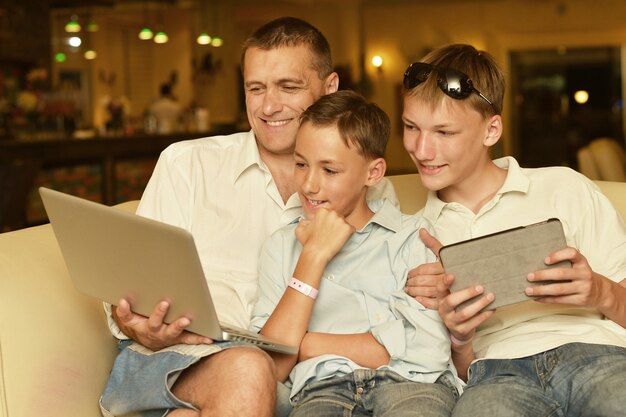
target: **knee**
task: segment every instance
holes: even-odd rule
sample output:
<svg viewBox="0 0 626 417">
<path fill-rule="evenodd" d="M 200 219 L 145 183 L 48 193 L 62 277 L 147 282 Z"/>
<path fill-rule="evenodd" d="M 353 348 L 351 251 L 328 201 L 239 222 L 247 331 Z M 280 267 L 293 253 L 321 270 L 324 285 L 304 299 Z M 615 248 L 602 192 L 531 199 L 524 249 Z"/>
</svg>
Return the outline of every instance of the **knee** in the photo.
<svg viewBox="0 0 626 417">
<path fill-rule="evenodd" d="M 264 385 L 269 385 L 275 388 L 276 382 L 276 371 L 274 363 L 271 357 L 265 352 L 257 348 L 245 347 L 239 347 L 226 350 L 220 353 L 221 359 L 227 363 L 229 371 L 236 375 L 244 376 L 247 381 L 251 383 L 258 383 Z"/>
</svg>

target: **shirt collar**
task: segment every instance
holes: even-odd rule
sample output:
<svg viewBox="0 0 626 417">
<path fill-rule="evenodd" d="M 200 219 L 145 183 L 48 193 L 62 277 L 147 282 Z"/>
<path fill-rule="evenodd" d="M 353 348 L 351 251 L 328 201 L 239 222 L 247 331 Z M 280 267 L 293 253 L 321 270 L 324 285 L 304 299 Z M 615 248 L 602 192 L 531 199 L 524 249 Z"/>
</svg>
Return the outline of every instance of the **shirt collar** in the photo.
<svg viewBox="0 0 626 417">
<path fill-rule="evenodd" d="M 510 192 L 517 192 L 525 194 L 529 191 L 530 180 L 524 173 L 515 158 L 508 156 L 494 160 L 493 163 L 500 168 L 507 170 L 507 175 L 502 186 L 494 198 L 499 198 L 500 196 Z M 436 192 L 429 191 L 423 214 L 429 220 L 434 223 L 436 222 L 444 208 L 449 204 L 455 203 L 446 203 L 439 199 Z"/>
<path fill-rule="evenodd" d="M 370 224 L 375 223 L 393 232 L 398 232 L 402 227 L 402 215 L 398 208 L 387 199 L 383 199 L 381 200 L 374 200 L 368 201 L 368 207 L 375 213 L 372 217 L 362 229 L 364 232 Z"/>
<path fill-rule="evenodd" d="M 233 181 L 236 181 L 242 173 L 255 164 L 262 169 L 267 170 L 265 163 L 261 159 L 254 134 L 251 129 L 244 138 L 239 159 L 234 171 L 234 176 Z"/>
</svg>

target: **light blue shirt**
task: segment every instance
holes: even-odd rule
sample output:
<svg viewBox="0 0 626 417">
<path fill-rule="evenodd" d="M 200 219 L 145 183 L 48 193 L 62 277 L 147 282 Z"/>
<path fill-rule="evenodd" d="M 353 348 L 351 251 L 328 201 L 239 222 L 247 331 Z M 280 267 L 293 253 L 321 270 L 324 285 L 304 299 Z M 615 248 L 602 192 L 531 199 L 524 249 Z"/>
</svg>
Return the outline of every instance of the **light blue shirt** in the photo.
<svg viewBox="0 0 626 417">
<path fill-rule="evenodd" d="M 418 233 L 420 228 L 431 229 L 424 217 L 404 215 L 386 200 L 369 201 L 370 207 L 375 213 L 371 220 L 360 230 L 354 233 L 325 269 L 308 328 L 312 332 L 339 334 L 357 334 L 371 332 L 390 354 L 390 362 L 380 369 L 391 369 L 411 381 L 433 383 L 446 369 L 456 375 L 450 359 L 450 344 L 447 331 L 436 311 L 427 309 L 404 292 L 407 274 L 409 270 L 422 263 L 435 261 L 435 257 L 420 240 Z M 275 232 L 265 243 L 259 261 L 259 298 L 253 310 L 251 328 L 259 332 L 272 313 L 287 287 L 302 249 L 295 235 L 297 220 Z M 329 354 L 299 362 L 288 377 L 293 385 L 291 396 L 296 394 L 307 384 L 324 379 L 346 375 L 362 367 L 345 357 Z"/>
</svg>

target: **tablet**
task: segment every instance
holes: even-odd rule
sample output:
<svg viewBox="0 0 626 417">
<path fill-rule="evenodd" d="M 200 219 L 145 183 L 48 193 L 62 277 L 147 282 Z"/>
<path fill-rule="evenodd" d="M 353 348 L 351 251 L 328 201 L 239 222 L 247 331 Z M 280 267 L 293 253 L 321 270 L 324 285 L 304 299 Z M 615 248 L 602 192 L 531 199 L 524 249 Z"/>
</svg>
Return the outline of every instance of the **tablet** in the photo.
<svg viewBox="0 0 626 417">
<path fill-rule="evenodd" d="M 454 292 L 476 285 L 483 285 L 485 294 L 490 292 L 495 295 L 495 299 L 486 309 L 492 309 L 532 299 L 523 292 L 528 286 L 546 284 L 550 281 L 531 283 L 526 278 L 528 273 L 549 268 L 572 266 L 570 261 L 565 261 L 549 266 L 544 263 L 544 259 L 550 254 L 567 246 L 561 222 L 556 217 L 538 223 L 506 230 L 492 234 L 443 246 L 440 251 L 440 259 L 446 274 L 454 274 L 455 279 L 449 291 Z M 462 304 L 457 308 L 462 308 L 480 298 L 476 297 Z"/>
</svg>

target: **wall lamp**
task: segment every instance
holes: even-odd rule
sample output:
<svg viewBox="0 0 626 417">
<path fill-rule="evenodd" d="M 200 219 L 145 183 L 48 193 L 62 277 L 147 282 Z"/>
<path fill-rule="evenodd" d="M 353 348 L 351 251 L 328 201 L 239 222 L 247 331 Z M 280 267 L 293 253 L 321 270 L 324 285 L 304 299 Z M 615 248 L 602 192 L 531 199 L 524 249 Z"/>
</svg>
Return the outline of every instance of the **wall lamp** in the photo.
<svg viewBox="0 0 626 417">
<path fill-rule="evenodd" d="M 371 62 L 374 67 L 377 68 L 378 72 L 381 73 L 383 72 L 383 59 L 381 56 L 377 55 L 376 55 L 374 57 L 373 55 Z"/>
</svg>

